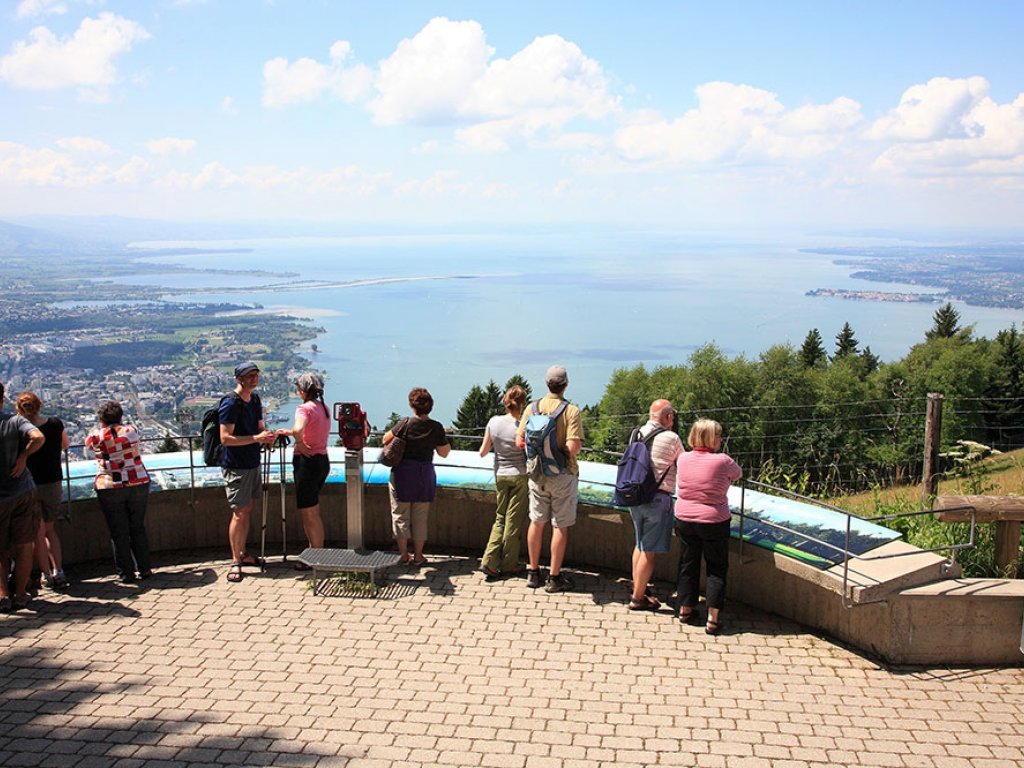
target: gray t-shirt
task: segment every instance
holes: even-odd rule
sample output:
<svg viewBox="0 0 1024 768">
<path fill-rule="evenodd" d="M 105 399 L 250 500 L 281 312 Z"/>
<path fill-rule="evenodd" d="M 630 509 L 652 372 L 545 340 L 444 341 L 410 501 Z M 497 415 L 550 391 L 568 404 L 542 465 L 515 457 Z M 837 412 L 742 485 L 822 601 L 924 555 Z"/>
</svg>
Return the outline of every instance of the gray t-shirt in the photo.
<svg viewBox="0 0 1024 768">
<path fill-rule="evenodd" d="M 526 474 L 526 459 L 525 450 L 516 446 L 517 421 L 508 415 L 499 415 L 491 418 L 488 423 L 487 430 L 490 434 L 494 455 L 494 467 L 496 476 L 517 476 Z"/>
<path fill-rule="evenodd" d="M 35 490 L 35 485 L 30 472 L 26 469 L 20 477 L 12 478 L 10 474 L 30 432 L 36 429 L 33 424 L 21 416 L 0 411 L 0 501 L 12 499 Z"/>
</svg>

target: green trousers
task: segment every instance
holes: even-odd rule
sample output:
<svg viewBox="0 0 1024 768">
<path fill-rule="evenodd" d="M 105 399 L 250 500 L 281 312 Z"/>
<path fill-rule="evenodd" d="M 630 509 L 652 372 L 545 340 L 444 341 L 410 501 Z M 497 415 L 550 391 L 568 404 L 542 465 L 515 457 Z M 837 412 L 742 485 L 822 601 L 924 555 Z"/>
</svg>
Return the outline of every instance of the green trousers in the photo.
<svg viewBox="0 0 1024 768">
<path fill-rule="evenodd" d="M 528 477 L 523 476 L 497 476 L 496 481 L 496 494 L 497 502 L 496 515 L 487 546 L 481 561 L 482 565 L 505 573 L 517 570 L 520 550 L 522 529 L 528 513 Z"/>
</svg>

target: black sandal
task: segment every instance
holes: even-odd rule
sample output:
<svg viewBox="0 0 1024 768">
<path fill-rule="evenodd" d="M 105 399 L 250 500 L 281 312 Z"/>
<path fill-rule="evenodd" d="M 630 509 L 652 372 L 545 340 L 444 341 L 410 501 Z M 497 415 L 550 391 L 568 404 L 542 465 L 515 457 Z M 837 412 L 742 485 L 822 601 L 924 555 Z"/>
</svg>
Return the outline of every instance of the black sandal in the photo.
<svg viewBox="0 0 1024 768">
<path fill-rule="evenodd" d="M 709 619 L 706 624 L 705 629 L 705 633 L 709 635 L 718 635 L 722 630 L 724 624 L 720 621 L 714 621 Z"/>
<path fill-rule="evenodd" d="M 225 579 L 229 582 L 234 583 L 240 582 L 244 577 L 242 570 L 242 563 L 238 562 L 234 562 L 230 565 Z"/>
<path fill-rule="evenodd" d="M 265 559 L 248 553 L 244 553 L 238 565 L 251 566 L 257 566 L 261 567 L 265 565 Z"/>
<path fill-rule="evenodd" d="M 628 610 L 633 611 L 656 611 L 661 607 L 661 603 L 657 600 L 646 595 L 639 599 L 635 599 L 631 598 L 628 606 Z"/>
</svg>

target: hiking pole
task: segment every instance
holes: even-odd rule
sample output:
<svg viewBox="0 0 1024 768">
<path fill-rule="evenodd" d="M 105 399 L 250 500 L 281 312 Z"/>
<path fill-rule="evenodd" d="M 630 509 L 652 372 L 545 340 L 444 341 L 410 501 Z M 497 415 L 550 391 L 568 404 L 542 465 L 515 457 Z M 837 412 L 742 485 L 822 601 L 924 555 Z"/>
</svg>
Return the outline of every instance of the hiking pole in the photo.
<svg viewBox="0 0 1024 768">
<path fill-rule="evenodd" d="M 290 442 L 289 438 L 284 435 L 279 435 L 276 441 L 279 453 L 278 459 L 279 463 L 280 503 L 281 524 L 282 532 L 282 563 L 287 563 L 287 544 L 286 521 L 286 490 L 285 486 L 286 470 L 286 465 L 285 448 Z"/>
<path fill-rule="evenodd" d="M 260 561 L 260 568 L 261 572 L 266 572 L 266 564 L 265 551 L 267 520 L 269 501 L 270 463 L 270 454 L 272 446 L 264 445 L 262 448 L 261 479 L 262 487 L 262 513 L 261 536 Z"/>
</svg>

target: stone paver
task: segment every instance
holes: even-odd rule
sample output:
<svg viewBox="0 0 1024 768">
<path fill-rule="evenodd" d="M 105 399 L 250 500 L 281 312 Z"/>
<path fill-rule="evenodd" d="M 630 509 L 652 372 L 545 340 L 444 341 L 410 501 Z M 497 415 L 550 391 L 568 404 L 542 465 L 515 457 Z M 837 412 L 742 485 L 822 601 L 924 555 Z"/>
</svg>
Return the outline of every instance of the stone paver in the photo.
<svg viewBox="0 0 1024 768">
<path fill-rule="evenodd" d="M 729 633 L 714 639 L 663 614 L 626 612 L 626 587 L 613 578 L 579 573 L 577 592 L 553 595 L 527 589 L 522 579 L 486 585 L 467 557 L 439 557 L 424 572 L 392 572 L 395 581 L 376 599 L 345 593 L 314 597 L 299 573 L 278 564 L 233 586 L 224 580 L 225 560 L 165 566 L 144 586 L 120 586 L 107 577 L 82 578 L 67 595 L 42 595 L 27 612 L 0 616 L 0 766 L 108 767 L 283 766 L 302 768 L 417 766 L 491 766 L 495 768 L 553 768 L 666 765 L 741 768 L 767 766 L 1024 766 L 1024 672 L 1020 669 L 887 669 L 842 646 L 745 605 L 728 607 Z"/>
</svg>

